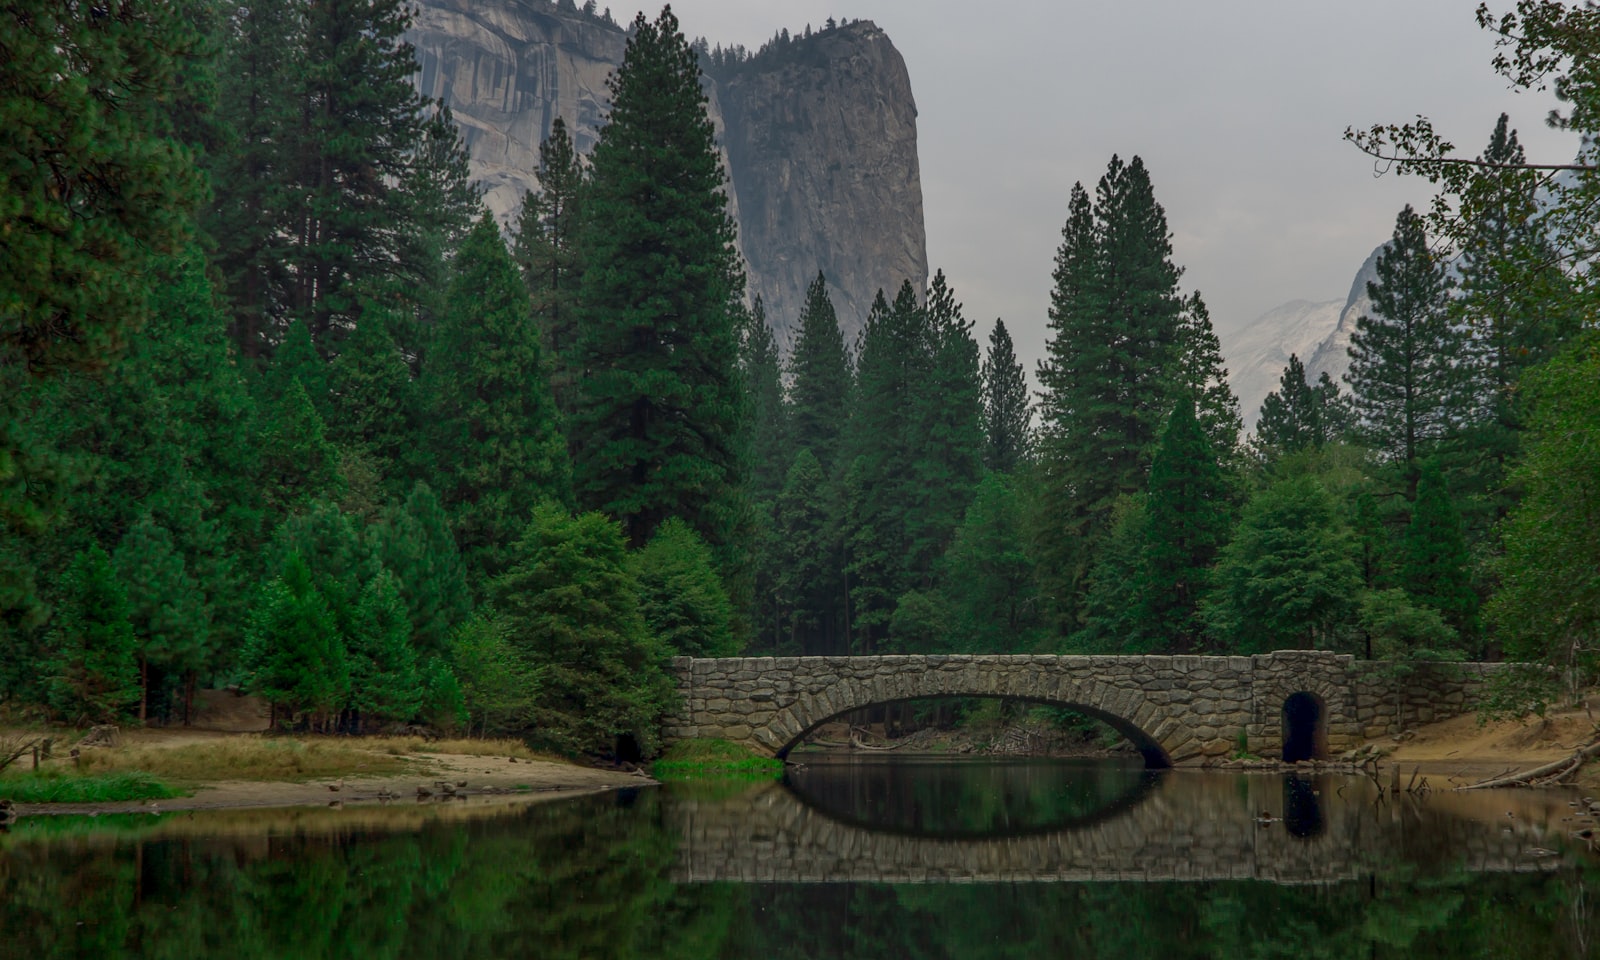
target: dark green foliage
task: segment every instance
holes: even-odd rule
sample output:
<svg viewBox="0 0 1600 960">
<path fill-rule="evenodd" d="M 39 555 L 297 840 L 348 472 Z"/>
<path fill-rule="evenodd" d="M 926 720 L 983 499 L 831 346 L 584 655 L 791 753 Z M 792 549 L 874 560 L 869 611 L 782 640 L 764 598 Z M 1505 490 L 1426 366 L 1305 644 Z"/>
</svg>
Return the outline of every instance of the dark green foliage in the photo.
<svg viewBox="0 0 1600 960">
<path fill-rule="evenodd" d="M 442 657 L 433 657 L 424 662 L 421 674 L 423 691 L 420 715 L 428 725 L 445 732 L 453 732 L 469 723 L 469 717 L 462 685 L 448 661 Z"/>
<path fill-rule="evenodd" d="M 470 723 L 469 731 L 481 736 L 524 733 L 532 726 L 535 707 L 538 703 L 541 675 L 509 636 L 504 621 L 494 616 L 480 613 L 460 625 L 449 638 L 450 661 L 459 680 L 459 695 Z"/>
<path fill-rule="evenodd" d="M 1197 296 L 1185 302 L 1177 291 L 1180 270 L 1170 262 L 1170 236 L 1162 207 L 1155 200 L 1148 173 L 1138 156 L 1128 165 L 1113 157 L 1092 201 L 1080 183 L 1074 186 L 1053 273 L 1047 356 L 1037 372 L 1041 388 L 1040 511 L 1035 527 L 1046 590 L 1058 617 L 1073 621 L 1098 539 L 1109 529 L 1112 506 L 1118 497 L 1144 490 L 1149 464 L 1162 422 L 1181 396 L 1201 402 L 1213 429 L 1231 447 L 1228 424 L 1235 423 L 1205 312 Z"/>
<path fill-rule="evenodd" d="M 579 303 L 578 292 L 584 266 L 578 249 L 584 181 L 584 172 L 562 116 L 555 117 L 548 137 L 540 144 L 538 175 L 540 191 L 526 195 L 519 217 L 513 254 L 529 290 L 535 323 L 541 333 L 551 367 L 551 390 L 563 417 L 573 414 L 574 390 L 582 371 L 577 352 Z"/>
<path fill-rule="evenodd" d="M 145 720 L 150 691 L 149 665 L 180 674 L 191 674 L 207 664 L 210 613 L 201 590 L 186 570 L 184 558 L 176 549 L 171 534 L 148 512 L 141 514 L 117 548 L 113 558 L 117 575 L 129 598 L 129 619 L 135 634 L 141 685 L 139 719 Z"/>
<path fill-rule="evenodd" d="M 452 517 L 461 552 L 473 577 L 481 581 L 505 570 L 507 549 L 520 530 L 529 505 L 549 496 L 563 501 L 568 496 L 569 470 L 565 447 L 545 374 L 543 356 L 523 285 L 492 218 L 486 214 L 475 225 L 458 253 L 445 316 L 440 321 L 423 371 L 422 390 L 426 400 L 428 429 L 425 475 L 437 478 L 440 499 Z"/>
<path fill-rule="evenodd" d="M 1405 531 L 1400 578 L 1405 591 L 1417 602 L 1439 612 L 1447 623 L 1466 641 L 1476 636 L 1479 601 L 1470 583 L 1470 558 L 1464 540 L 1461 516 L 1453 502 L 1437 464 L 1426 460 L 1421 466 L 1416 499 L 1412 505 L 1411 520 Z"/>
<path fill-rule="evenodd" d="M 327 430 L 329 439 L 347 450 L 357 451 L 373 459 L 388 487 L 395 488 L 414 447 L 414 396 L 409 366 L 392 336 L 383 309 L 368 306 L 352 335 L 341 344 L 341 351 L 329 370 L 330 394 Z"/>
<path fill-rule="evenodd" d="M 843 587 L 840 581 L 840 546 L 830 517 L 827 480 L 819 463 L 809 450 L 801 450 L 790 468 L 786 484 L 775 506 L 773 521 L 778 573 L 773 588 L 779 634 L 778 639 L 787 653 L 806 654 L 838 653 L 838 639 L 842 626 L 839 616 Z"/>
<path fill-rule="evenodd" d="M 740 645 L 732 630 L 732 608 L 707 546 L 691 528 L 675 518 L 661 525 L 648 543 L 631 557 L 631 566 L 638 585 L 639 606 L 647 628 L 675 655 L 699 657 L 724 657 L 737 655 Z"/>
<path fill-rule="evenodd" d="M 1216 587 L 1205 612 L 1214 642 L 1224 650 L 1253 653 L 1288 648 L 1310 648 L 1333 643 L 1353 613 L 1360 584 L 1359 571 L 1353 560 L 1349 533 L 1330 494 L 1316 478 L 1303 476 L 1280 481 L 1259 492 L 1247 502 L 1232 541 L 1222 550 L 1214 573 Z"/>
<path fill-rule="evenodd" d="M 1227 539 L 1231 524 L 1228 483 L 1191 403 L 1179 403 L 1164 432 L 1152 464 L 1146 514 L 1142 591 L 1145 631 L 1156 638 L 1158 649 L 1187 652 L 1199 646 L 1204 629 L 1199 607 L 1211 581 L 1210 568 Z"/>
<path fill-rule="evenodd" d="M 1015 356 L 1012 340 L 1002 321 L 997 319 L 989 340 L 989 349 L 982 368 L 985 441 L 984 464 L 988 469 L 1005 473 L 1014 472 L 1029 453 L 1032 440 L 1031 431 L 1032 409 L 1023 367 Z"/>
<path fill-rule="evenodd" d="M 1460 659 L 1459 651 L 1454 650 L 1459 635 L 1444 619 L 1436 608 L 1418 603 L 1401 588 L 1369 591 L 1361 595 L 1358 617 L 1358 624 L 1371 643 L 1370 655 L 1374 658 L 1399 663 L 1420 660 Z"/>
<path fill-rule="evenodd" d="M 1036 588 L 1034 563 L 1026 550 L 1025 514 L 1018 482 L 1005 474 L 990 473 L 982 480 L 942 562 L 940 594 L 948 601 L 951 635 L 945 640 L 952 651 L 975 653 L 1031 653 L 1043 638 L 1043 620 Z"/>
<path fill-rule="evenodd" d="M 0 366 L 40 375 L 66 369 L 98 369 L 121 354 L 128 336 L 146 323 L 154 262 L 181 249 L 192 230 L 190 215 L 203 198 L 204 183 L 190 150 L 178 142 L 168 106 L 189 77 L 206 69 L 199 40 L 179 5 L 167 3 L 118 4 L 114 12 L 95 5 L 66 5 L 46 0 L 17 0 L 6 7 L 5 55 L 0 58 L 0 119 L 7 133 L 0 143 Z"/>
<path fill-rule="evenodd" d="M 1224 462 L 1231 460 L 1243 425 L 1237 399 L 1229 385 L 1218 339 L 1213 329 L 1207 308 L 1198 291 L 1184 299 L 1178 334 L 1179 347 L 1174 374 L 1176 396 L 1193 403 L 1196 416 L 1216 456 Z"/>
<path fill-rule="evenodd" d="M 136 659 L 137 643 L 125 589 L 117 579 L 109 557 L 97 544 L 77 554 L 63 577 L 61 596 L 51 622 L 53 658 L 49 668 L 49 701 L 53 711 L 73 724 L 115 722 L 127 715 L 140 699 L 139 673 Z"/>
<path fill-rule="evenodd" d="M 353 634 L 356 609 L 366 585 L 380 569 L 369 545 L 362 542 L 350 517 L 335 504 L 323 500 L 308 505 L 307 509 L 288 518 L 276 529 L 267 550 L 267 569 L 284 571 L 295 557 L 309 569 L 316 589 L 326 602 L 341 635 L 348 639 Z"/>
<path fill-rule="evenodd" d="M 851 372 L 843 338 L 823 275 L 820 271 L 808 288 L 798 323 L 798 332 L 789 361 L 790 386 L 789 399 L 790 439 L 795 449 L 808 449 L 821 465 L 825 474 L 834 469 L 851 389 Z"/>
<path fill-rule="evenodd" d="M 534 711 L 534 738 L 548 746 L 573 753 L 609 753 L 619 736 L 631 736 L 645 752 L 652 751 L 658 734 L 658 721 L 673 692 L 664 670 L 666 650 L 650 633 L 639 610 L 638 586 L 629 569 L 622 532 L 617 524 L 594 511 L 574 518 L 559 504 L 547 501 L 536 507 L 521 539 L 514 545 L 511 568 L 492 584 L 493 601 L 518 649 L 543 673 L 539 701 Z"/>
<path fill-rule="evenodd" d="M 250 688 L 291 714 L 302 711 L 324 716 L 336 710 L 348 690 L 346 651 L 334 613 L 313 580 L 312 570 L 297 553 L 288 554 L 277 577 L 267 585 L 254 605 L 243 657 Z"/>
<path fill-rule="evenodd" d="M 1083 627 L 1070 638 L 1071 652 L 1094 652 L 1136 654 L 1152 653 L 1160 648 L 1161 640 L 1147 631 L 1145 554 L 1147 549 L 1149 520 L 1145 495 L 1139 494 L 1119 499 L 1113 506 L 1110 530 L 1102 542 L 1086 579 L 1086 594 L 1083 604 Z"/>
<path fill-rule="evenodd" d="M 791 429 L 789 411 L 785 403 L 780 356 L 771 329 L 766 323 L 762 301 L 757 297 L 750 317 L 744 325 L 740 363 L 749 411 L 746 423 L 749 439 L 746 445 L 750 461 L 749 487 L 752 498 L 759 503 L 771 503 L 783 488 L 785 476 L 792 458 Z"/>
<path fill-rule="evenodd" d="M 684 519 L 721 556 L 742 517 L 741 419 L 745 410 L 736 363 L 735 306 L 744 291 L 723 189 L 725 185 L 696 59 L 669 9 L 653 23 L 641 16 L 634 22 L 623 63 L 609 81 L 612 110 L 592 154 L 590 191 L 585 201 L 580 244 L 584 257 L 579 358 L 584 371 L 569 435 L 574 449 L 574 478 L 580 505 L 615 516 L 632 545 L 642 545 L 669 516 Z"/>
<path fill-rule="evenodd" d="M 293 321 L 288 325 L 282 341 L 274 349 L 270 362 L 262 376 L 265 395 L 262 399 L 270 403 L 281 402 L 291 390 L 294 382 L 298 380 L 320 415 L 327 409 L 330 391 L 329 365 L 313 342 L 309 324 L 301 321 Z"/>
<path fill-rule="evenodd" d="M 270 409 L 261 440 L 260 480 L 264 505 L 270 512 L 279 516 L 313 499 L 337 493 L 341 487 L 338 452 L 325 437 L 325 428 L 302 385 L 296 379 L 280 400 Z"/>
<path fill-rule="evenodd" d="M 914 359 L 917 367 L 927 370 L 926 376 L 912 382 L 913 422 L 911 475 L 914 497 L 906 526 L 910 538 L 912 572 L 926 585 L 966 510 L 982 473 L 982 458 L 985 445 L 979 349 L 971 334 L 972 324 L 965 320 L 942 271 L 936 271 L 928 290 L 924 309 L 920 313 L 920 335 L 910 346 L 922 354 Z"/>
<path fill-rule="evenodd" d="M 1511 656 L 1577 669 L 1578 683 L 1596 675 L 1600 660 L 1595 638 L 1600 632 L 1600 516 L 1600 498 L 1596 478 L 1600 476 L 1600 343 L 1589 333 L 1524 380 L 1529 394 L 1525 459 L 1512 478 L 1527 491 L 1521 503 L 1510 513 L 1501 530 L 1506 552 L 1494 565 L 1502 587 L 1489 603 L 1488 616 Z"/>
<path fill-rule="evenodd" d="M 446 651 L 446 640 L 455 626 L 467 618 L 471 605 L 465 572 L 447 517 L 432 489 L 418 481 L 403 505 L 391 505 L 370 533 L 377 559 L 399 578 L 400 593 L 406 605 L 413 646 L 421 656 L 440 656 Z"/>
<path fill-rule="evenodd" d="M 411 626 L 400 592 L 400 582 L 386 569 L 370 580 L 363 590 L 353 616 L 346 655 L 350 692 L 345 705 L 358 715 L 357 731 L 370 730 L 376 723 L 409 721 L 418 711 L 422 698 L 416 659 L 411 643 Z"/>
<path fill-rule="evenodd" d="M 1255 430 L 1255 452 L 1269 462 L 1287 454 L 1337 441 L 1354 425 L 1348 399 L 1340 394 L 1337 386 L 1324 371 L 1315 387 L 1308 382 L 1305 369 L 1297 355 L 1292 354 L 1280 378 L 1279 388 L 1268 395 L 1263 402 Z"/>
<path fill-rule="evenodd" d="M 1360 418 L 1358 436 L 1403 471 L 1408 498 L 1414 499 L 1420 459 L 1455 429 L 1462 414 L 1462 369 L 1457 361 L 1464 353 L 1464 338 L 1451 324 L 1446 301 L 1451 283 L 1444 266 L 1429 247 L 1421 220 L 1408 205 L 1398 214 L 1394 235 L 1377 260 L 1377 282 L 1367 284 L 1374 315 L 1360 317 L 1350 345 L 1351 366 L 1347 376 Z"/>
</svg>

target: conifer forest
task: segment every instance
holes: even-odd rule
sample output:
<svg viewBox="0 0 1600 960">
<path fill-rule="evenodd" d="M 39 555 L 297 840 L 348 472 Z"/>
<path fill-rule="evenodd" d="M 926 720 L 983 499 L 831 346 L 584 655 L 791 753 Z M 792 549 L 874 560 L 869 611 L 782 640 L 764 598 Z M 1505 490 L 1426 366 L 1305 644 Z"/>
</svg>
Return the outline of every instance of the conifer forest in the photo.
<svg viewBox="0 0 1600 960">
<path fill-rule="evenodd" d="M 690 42 L 669 9 L 633 20 L 599 140 L 585 153 L 559 118 L 539 151 L 538 189 L 506 223 L 483 207 L 451 112 L 420 93 L 401 0 L 174 0 L 93 4 L 8 0 L 0 91 L 0 710 L 75 723 L 186 723 L 198 689 L 233 688 L 264 697 L 282 728 L 362 734 L 401 726 L 519 737 L 566 755 L 606 754 L 625 737 L 649 755 L 674 695 L 669 658 L 907 653 L 1254 653 L 1307 647 L 1396 662 L 1508 659 L 1538 665 L 1498 692 L 1508 711 L 1545 703 L 1600 673 L 1600 290 L 1590 265 L 1600 244 L 1600 81 L 1592 61 L 1600 11 L 1535 2 L 1486 20 L 1509 84 L 1555 83 L 1565 106 L 1551 121 L 1584 136 L 1583 153 L 1559 171 L 1529 164 L 1506 118 L 1485 117 L 1481 145 L 1457 151 L 1424 122 L 1348 132 L 1350 143 L 1436 185 L 1433 207 L 1397 210 L 1342 381 L 1311 381 L 1295 356 L 1247 435 L 1204 296 L 1184 284 L 1154 169 L 1127 152 L 1110 156 L 1062 198 L 1044 360 L 1025 371 L 1005 320 L 969 316 L 946 274 L 883 289 L 848 340 L 820 270 L 784 343 L 747 287 L 701 75 L 747 56 Z"/>
</svg>

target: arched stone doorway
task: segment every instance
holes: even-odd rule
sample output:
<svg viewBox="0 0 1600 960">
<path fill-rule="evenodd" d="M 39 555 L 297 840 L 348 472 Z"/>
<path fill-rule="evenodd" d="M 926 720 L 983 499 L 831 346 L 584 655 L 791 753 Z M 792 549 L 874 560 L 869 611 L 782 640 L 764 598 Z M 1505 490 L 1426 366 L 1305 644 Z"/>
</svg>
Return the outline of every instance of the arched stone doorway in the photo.
<svg viewBox="0 0 1600 960">
<path fill-rule="evenodd" d="M 1282 761 L 1291 763 L 1304 760 L 1327 759 L 1326 706 L 1320 697 L 1306 691 L 1298 691 L 1285 698 L 1282 710 Z"/>
</svg>

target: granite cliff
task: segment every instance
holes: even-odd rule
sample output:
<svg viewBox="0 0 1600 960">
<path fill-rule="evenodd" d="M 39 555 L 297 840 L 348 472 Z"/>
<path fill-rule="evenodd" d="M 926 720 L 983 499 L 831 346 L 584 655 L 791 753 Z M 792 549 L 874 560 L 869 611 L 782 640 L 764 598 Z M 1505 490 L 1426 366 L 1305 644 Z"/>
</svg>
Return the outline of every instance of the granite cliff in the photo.
<svg viewBox="0 0 1600 960">
<path fill-rule="evenodd" d="M 729 174 L 729 208 L 739 225 L 739 246 L 747 264 L 750 296 L 760 295 L 781 344 L 795 324 L 807 285 L 819 269 L 825 272 L 846 339 L 853 339 L 878 288 L 890 295 L 907 278 L 920 292 L 928 276 L 916 137 L 916 110 L 904 61 L 882 30 L 866 20 L 795 39 L 715 70 L 706 87 Z M 408 39 L 416 46 L 422 92 L 443 99 L 451 108 L 471 154 L 471 175 L 485 190 L 486 204 L 503 221 L 511 220 L 529 189 L 535 189 L 538 148 L 556 115 L 565 118 L 580 151 L 593 147 L 607 110 L 606 76 L 622 61 L 627 33 L 610 19 L 542 0 L 420 0 Z"/>
</svg>

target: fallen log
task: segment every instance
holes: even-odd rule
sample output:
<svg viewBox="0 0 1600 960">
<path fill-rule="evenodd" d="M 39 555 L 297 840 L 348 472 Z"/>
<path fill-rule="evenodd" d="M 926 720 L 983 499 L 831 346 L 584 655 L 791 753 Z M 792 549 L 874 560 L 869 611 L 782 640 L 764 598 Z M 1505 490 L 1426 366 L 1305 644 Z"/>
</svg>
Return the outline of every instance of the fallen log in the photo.
<svg viewBox="0 0 1600 960">
<path fill-rule="evenodd" d="M 1572 755 L 1520 773 L 1494 778 L 1455 788 L 1459 790 L 1468 790 L 1510 786 L 1532 786 L 1540 782 L 1553 783 L 1573 773 L 1587 760 L 1600 754 L 1600 736 L 1596 738 L 1576 750 Z"/>
</svg>

